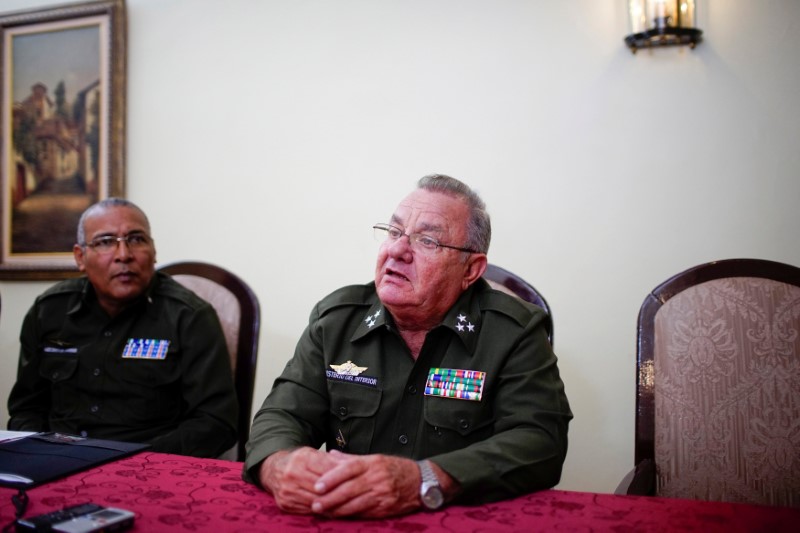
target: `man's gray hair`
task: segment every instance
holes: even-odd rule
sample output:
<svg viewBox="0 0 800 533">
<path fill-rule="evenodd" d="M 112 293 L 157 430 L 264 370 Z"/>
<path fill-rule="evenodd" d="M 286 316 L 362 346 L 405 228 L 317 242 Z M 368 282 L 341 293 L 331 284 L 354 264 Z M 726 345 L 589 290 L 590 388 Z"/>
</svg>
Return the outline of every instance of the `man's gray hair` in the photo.
<svg viewBox="0 0 800 533">
<path fill-rule="evenodd" d="M 82 214 L 79 220 L 77 230 L 77 242 L 79 246 L 86 246 L 85 224 L 86 220 L 95 213 L 109 208 L 120 207 L 126 207 L 134 209 L 140 212 L 144 219 L 148 233 L 150 229 L 149 221 L 144 211 L 131 201 L 122 198 L 114 197 L 110 197 L 94 204 L 87 208 Z"/>
<path fill-rule="evenodd" d="M 418 188 L 426 191 L 443 193 L 461 199 L 467 203 L 470 213 L 467 225 L 467 242 L 464 247 L 483 253 L 488 253 L 491 237 L 491 221 L 484 202 L 477 193 L 464 183 L 452 177 L 441 174 L 431 174 L 421 178 L 418 183 Z"/>
</svg>

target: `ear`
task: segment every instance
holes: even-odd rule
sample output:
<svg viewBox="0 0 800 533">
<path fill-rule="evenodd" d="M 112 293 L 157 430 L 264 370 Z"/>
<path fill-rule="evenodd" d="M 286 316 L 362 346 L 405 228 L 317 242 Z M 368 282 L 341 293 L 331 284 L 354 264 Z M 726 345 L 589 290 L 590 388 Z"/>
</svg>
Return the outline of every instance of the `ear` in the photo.
<svg viewBox="0 0 800 533">
<path fill-rule="evenodd" d="M 482 277 L 487 267 L 488 262 L 486 254 L 471 254 L 465 266 L 465 274 L 462 283 L 462 289 L 466 290 L 469 286 Z"/>
<path fill-rule="evenodd" d="M 75 261 L 78 267 L 79 271 L 84 272 L 85 270 L 85 259 L 84 254 L 85 252 L 84 248 L 77 244 L 73 245 L 73 253 Z"/>
</svg>

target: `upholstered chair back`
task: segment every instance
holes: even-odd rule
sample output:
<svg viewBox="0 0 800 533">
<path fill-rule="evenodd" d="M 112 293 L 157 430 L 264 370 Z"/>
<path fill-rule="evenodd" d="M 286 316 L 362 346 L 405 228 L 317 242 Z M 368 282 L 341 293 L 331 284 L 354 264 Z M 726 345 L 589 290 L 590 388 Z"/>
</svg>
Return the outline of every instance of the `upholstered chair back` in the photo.
<svg viewBox="0 0 800 533">
<path fill-rule="evenodd" d="M 247 283 L 231 272 L 216 265 L 200 262 L 177 262 L 160 267 L 159 270 L 168 273 L 179 283 L 183 285 L 211 304 L 218 316 L 225 336 L 230 356 L 239 408 L 239 415 L 237 431 L 238 439 L 234 448 L 221 458 L 243 461 L 250 428 L 260 327 L 260 306 L 256 295 Z"/>
<path fill-rule="evenodd" d="M 800 287 L 761 277 L 723 277 L 690 286 L 666 300 L 655 315 L 653 345 L 653 379 L 655 403 L 654 436 L 656 475 L 656 493 L 660 496 L 791 506 L 800 506 Z"/>
<path fill-rule="evenodd" d="M 188 274 L 176 274 L 171 276 L 182 285 L 190 289 L 212 305 L 216 311 L 224 333 L 231 360 L 231 365 L 235 374 L 237 364 L 237 353 L 241 314 L 239 302 L 229 289 L 218 283 L 199 276 Z"/>
</svg>

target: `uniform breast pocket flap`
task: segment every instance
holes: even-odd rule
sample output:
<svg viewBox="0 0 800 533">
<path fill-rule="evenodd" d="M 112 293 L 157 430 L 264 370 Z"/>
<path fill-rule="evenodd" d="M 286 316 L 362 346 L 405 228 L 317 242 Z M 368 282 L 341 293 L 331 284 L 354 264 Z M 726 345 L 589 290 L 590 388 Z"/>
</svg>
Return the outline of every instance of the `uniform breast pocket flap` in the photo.
<svg viewBox="0 0 800 533">
<path fill-rule="evenodd" d="M 373 417 L 376 413 L 380 404 L 382 394 L 381 390 L 346 383 L 330 382 L 328 384 L 331 399 L 330 404 L 330 410 L 331 414 L 343 421 L 352 418 L 362 418 Z"/>
</svg>

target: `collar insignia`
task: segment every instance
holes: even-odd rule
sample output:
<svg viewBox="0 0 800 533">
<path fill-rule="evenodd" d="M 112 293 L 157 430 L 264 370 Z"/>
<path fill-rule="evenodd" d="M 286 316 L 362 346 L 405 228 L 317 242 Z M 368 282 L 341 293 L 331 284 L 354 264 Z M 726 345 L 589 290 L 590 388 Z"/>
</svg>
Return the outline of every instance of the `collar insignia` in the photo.
<svg viewBox="0 0 800 533">
<path fill-rule="evenodd" d="M 378 309 L 374 314 L 368 315 L 366 316 L 364 320 L 368 327 L 369 328 L 373 327 L 375 324 L 377 319 L 380 315 L 382 310 Z"/>
<path fill-rule="evenodd" d="M 463 314 L 459 314 L 457 317 L 457 321 L 455 327 L 459 332 L 463 332 L 474 333 L 475 331 L 476 325 L 471 323 L 468 319 L 468 317 Z"/>
</svg>

